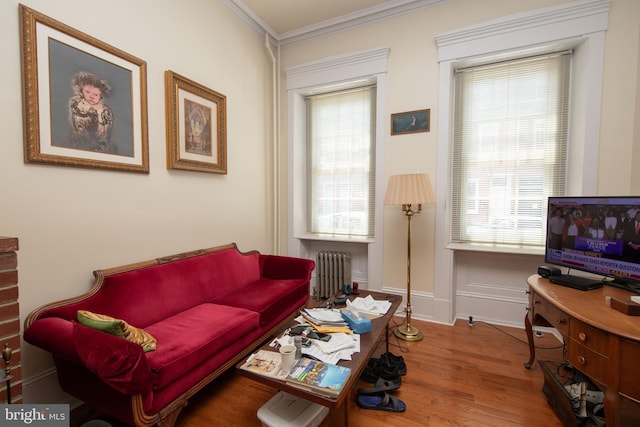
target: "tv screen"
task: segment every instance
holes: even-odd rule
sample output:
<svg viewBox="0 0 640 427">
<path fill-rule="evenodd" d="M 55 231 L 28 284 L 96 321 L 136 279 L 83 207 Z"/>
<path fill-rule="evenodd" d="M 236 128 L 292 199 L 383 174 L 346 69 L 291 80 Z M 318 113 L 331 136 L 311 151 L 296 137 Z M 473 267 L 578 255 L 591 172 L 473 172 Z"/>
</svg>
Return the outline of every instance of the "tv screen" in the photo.
<svg viewBox="0 0 640 427">
<path fill-rule="evenodd" d="M 569 268 L 613 278 L 615 284 L 633 287 L 640 285 L 640 196 L 620 196 L 616 197 L 552 197 L 548 198 L 547 235 L 545 253 L 545 262 Z"/>
</svg>

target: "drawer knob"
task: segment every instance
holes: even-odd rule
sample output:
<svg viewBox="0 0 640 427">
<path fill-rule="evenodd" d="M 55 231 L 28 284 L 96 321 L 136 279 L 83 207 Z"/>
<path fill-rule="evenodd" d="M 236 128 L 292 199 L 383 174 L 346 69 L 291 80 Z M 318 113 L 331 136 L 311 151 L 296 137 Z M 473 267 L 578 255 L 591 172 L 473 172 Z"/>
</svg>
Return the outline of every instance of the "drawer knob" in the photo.
<svg viewBox="0 0 640 427">
<path fill-rule="evenodd" d="M 563 318 L 558 318 L 558 324 L 563 324 L 565 323 L 565 319 Z"/>
<path fill-rule="evenodd" d="M 585 342 L 587 337 L 586 334 L 584 332 L 580 332 L 578 335 L 579 339 L 584 342 L 584 340 Z"/>
<path fill-rule="evenodd" d="M 579 356 L 578 360 L 581 365 L 585 365 L 586 363 L 586 358 L 583 356 Z"/>
</svg>

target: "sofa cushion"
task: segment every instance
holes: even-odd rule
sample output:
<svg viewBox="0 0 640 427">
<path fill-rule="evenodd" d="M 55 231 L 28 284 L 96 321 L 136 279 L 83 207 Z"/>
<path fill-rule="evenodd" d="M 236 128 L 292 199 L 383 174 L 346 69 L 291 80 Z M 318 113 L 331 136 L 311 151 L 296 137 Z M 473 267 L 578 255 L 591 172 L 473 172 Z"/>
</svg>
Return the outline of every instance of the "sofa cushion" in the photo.
<svg viewBox="0 0 640 427">
<path fill-rule="evenodd" d="M 196 306 L 145 328 L 158 339 L 157 351 L 146 354 L 153 377 L 154 389 L 160 389 L 186 373 L 230 344 L 248 334 L 258 336 L 264 331 L 257 331 L 259 317 L 257 313 L 242 308 L 207 303 Z"/>
<path fill-rule="evenodd" d="M 103 331 L 135 343 L 141 345 L 144 351 L 153 351 L 156 347 L 156 339 L 150 334 L 142 329 L 131 326 L 126 321 L 109 316 L 95 313 L 85 310 L 78 310 L 77 315 L 78 322 L 86 326 Z"/>
<path fill-rule="evenodd" d="M 260 279 L 246 285 L 239 289 L 236 293 L 225 295 L 217 299 L 215 303 L 234 306 L 260 313 L 260 327 L 269 326 L 291 314 L 294 310 L 306 302 L 308 295 L 308 282 L 299 279 L 289 280 Z"/>
</svg>

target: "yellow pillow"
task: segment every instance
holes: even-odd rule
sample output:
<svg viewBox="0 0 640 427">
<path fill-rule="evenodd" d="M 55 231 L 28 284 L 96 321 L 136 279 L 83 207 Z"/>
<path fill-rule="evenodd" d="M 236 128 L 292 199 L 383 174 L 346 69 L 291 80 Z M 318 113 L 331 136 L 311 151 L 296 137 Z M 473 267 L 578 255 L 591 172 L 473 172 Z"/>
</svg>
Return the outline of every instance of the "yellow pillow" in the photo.
<svg viewBox="0 0 640 427">
<path fill-rule="evenodd" d="M 128 340 L 142 346 L 145 352 L 155 350 L 157 341 L 152 335 L 140 328 L 133 327 L 123 320 L 100 314 L 93 313 L 85 310 L 78 310 L 77 315 L 78 322 L 82 324 L 111 334 Z"/>
</svg>

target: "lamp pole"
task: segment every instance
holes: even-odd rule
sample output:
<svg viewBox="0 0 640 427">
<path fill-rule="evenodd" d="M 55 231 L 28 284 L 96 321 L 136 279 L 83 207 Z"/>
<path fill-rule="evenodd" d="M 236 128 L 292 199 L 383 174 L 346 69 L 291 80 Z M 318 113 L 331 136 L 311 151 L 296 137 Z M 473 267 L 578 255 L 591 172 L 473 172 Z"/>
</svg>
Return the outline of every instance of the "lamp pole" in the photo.
<svg viewBox="0 0 640 427">
<path fill-rule="evenodd" d="M 404 214 L 407 218 L 407 283 L 407 295 L 406 318 L 405 324 L 397 327 L 394 330 L 395 335 L 400 338 L 409 341 L 418 341 L 424 338 L 420 330 L 415 327 L 411 326 L 411 316 L 412 312 L 411 303 L 411 224 L 413 216 L 421 212 L 422 208 L 422 204 L 418 204 L 418 208 L 415 212 L 412 208 L 410 204 L 406 204 L 401 206 Z"/>
</svg>

